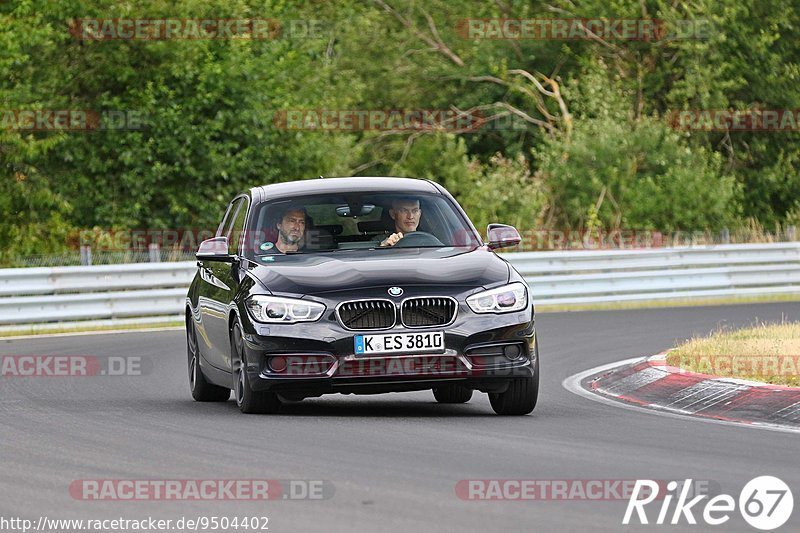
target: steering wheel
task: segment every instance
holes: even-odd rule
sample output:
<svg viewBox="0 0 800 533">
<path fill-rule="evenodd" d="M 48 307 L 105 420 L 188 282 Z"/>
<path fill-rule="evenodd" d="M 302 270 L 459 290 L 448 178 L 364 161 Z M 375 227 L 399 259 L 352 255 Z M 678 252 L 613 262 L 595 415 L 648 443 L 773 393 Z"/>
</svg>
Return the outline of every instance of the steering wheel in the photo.
<svg viewBox="0 0 800 533">
<path fill-rule="evenodd" d="M 426 232 L 418 231 L 405 233 L 402 239 L 400 239 L 393 247 L 412 247 L 445 246 L 435 235 Z"/>
</svg>

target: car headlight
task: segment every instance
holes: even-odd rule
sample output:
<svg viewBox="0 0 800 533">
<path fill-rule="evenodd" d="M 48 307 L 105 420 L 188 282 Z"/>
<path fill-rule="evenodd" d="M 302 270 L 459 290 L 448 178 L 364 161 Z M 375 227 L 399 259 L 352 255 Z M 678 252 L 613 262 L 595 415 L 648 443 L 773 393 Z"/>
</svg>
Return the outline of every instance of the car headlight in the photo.
<svg viewBox="0 0 800 533">
<path fill-rule="evenodd" d="M 290 298 L 260 295 L 256 295 L 249 298 L 246 302 L 246 306 L 252 316 L 256 321 L 264 323 L 283 323 L 287 324 L 299 322 L 312 322 L 318 320 L 325 311 L 326 306 L 320 303 Z"/>
<path fill-rule="evenodd" d="M 481 292 L 468 297 L 466 301 L 474 313 L 500 313 L 518 311 L 525 309 L 528 305 L 527 290 L 527 286 L 520 282 L 515 282 L 504 286 L 486 291 Z"/>
</svg>

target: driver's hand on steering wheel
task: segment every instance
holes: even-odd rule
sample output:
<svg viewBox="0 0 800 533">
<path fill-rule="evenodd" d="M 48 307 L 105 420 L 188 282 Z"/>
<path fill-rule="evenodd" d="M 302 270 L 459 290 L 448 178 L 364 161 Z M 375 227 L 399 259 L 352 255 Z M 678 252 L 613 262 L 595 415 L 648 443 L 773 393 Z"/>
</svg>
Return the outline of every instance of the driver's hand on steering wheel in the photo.
<svg viewBox="0 0 800 533">
<path fill-rule="evenodd" d="M 393 246 L 403 238 L 403 232 L 399 232 L 391 235 L 382 241 L 380 244 L 381 247 Z"/>
</svg>

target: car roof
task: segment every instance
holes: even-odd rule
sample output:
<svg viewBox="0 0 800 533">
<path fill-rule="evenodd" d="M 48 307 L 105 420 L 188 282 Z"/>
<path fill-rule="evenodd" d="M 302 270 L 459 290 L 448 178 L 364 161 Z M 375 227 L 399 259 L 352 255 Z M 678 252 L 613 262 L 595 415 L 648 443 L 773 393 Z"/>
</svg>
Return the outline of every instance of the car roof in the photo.
<svg viewBox="0 0 800 533">
<path fill-rule="evenodd" d="M 321 178 L 271 184 L 254 188 L 252 192 L 254 197 L 260 197 L 262 201 L 292 196 L 308 194 L 324 194 L 354 192 L 377 192 L 384 191 L 418 193 L 441 193 L 432 181 L 418 179 L 397 177 L 345 177 Z"/>
</svg>

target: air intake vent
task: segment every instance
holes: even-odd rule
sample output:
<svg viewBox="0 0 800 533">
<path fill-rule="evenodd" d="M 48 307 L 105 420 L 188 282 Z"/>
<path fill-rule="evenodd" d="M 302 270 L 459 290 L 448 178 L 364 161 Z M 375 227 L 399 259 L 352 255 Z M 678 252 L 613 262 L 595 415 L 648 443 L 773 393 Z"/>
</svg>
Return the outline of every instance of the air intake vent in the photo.
<svg viewBox="0 0 800 533">
<path fill-rule="evenodd" d="M 338 311 L 339 318 L 344 327 L 355 330 L 387 329 L 393 327 L 396 322 L 396 313 L 395 306 L 391 301 L 385 300 L 366 300 L 364 301 L 358 301 L 346 302 L 339 306 Z"/>
<path fill-rule="evenodd" d="M 406 300 L 402 306 L 402 318 L 403 324 L 407 327 L 415 327 L 436 326 L 449 324 L 454 320 L 457 307 L 456 303 L 453 299 L 444 297 L 420 297 Z"/>
</svg>

